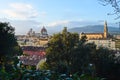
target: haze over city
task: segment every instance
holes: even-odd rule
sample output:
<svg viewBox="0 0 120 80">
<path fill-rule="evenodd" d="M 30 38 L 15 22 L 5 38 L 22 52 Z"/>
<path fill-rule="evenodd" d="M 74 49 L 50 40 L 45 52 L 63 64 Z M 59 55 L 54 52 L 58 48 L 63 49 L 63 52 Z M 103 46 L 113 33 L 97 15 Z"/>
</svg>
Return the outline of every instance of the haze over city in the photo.
<svg viewBox="0 0 120 80">
<path fill-rule="evenodd" d="M 63 29 L 63 27 L 67 26 L 68 28 L 81 27 L 88 25 L 95 25 L 102 24 L 103 26 L 103 22 L 106 20 L 108 22 L 108 26 L 111 26 L 118 27 L 118 24 L 116 24 L 117 20 L 115 20 L 113 19 L 117 16 L 113 15 L 107 15 L 107 13 L 111 13 L 113 12 L 113 8 L 110 5 L 106 6 L 102 6 L 100 1 L 98 0 L 2 0 L 0 3 L 0 21 L 4 22 L 5 21 L 10 22 L 10 23 L 16 30 L 15 29 L 16 34 L 26 34 L 30 28 L 32 28 L 37 32 L 39 32 L 42 27 L 44 26 L 48 29 L 48 33 L 54 31 L 59 31 Z"/>
</svg>

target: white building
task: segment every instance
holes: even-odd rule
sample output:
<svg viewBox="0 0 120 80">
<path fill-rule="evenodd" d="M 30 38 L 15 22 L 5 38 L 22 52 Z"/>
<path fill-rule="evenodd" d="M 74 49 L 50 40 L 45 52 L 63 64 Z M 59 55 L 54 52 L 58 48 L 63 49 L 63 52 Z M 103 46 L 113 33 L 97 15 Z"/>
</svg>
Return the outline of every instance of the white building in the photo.
<svg viewBox="0 0 120 80">
<path fill-rule="evenodd" d="M 97 39 L 95 40 L 88 40 L 87 43 L 95 43 L 97 47 L 97 48 L 102 47 L 114 50 L 116 49 L 115 46 L 115 41 L 113 41 L 110 39 L 103 39 L 99 40 Z"/>
</svg>

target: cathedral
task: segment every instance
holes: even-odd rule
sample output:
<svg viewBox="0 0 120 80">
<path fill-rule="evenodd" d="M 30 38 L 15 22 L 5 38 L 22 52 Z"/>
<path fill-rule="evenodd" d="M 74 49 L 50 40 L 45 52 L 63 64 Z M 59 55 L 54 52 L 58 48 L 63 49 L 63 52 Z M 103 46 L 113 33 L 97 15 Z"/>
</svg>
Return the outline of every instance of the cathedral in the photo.
<svg viewBox="0 0 120 80">
<path fill-rule="evenodd" d="M 80 35 L 80 39 L 82 36 L 86 36 L 87 38 L 87 40 L 94 39 L 107 39 L 109 34 L 108 33 L 107 22 L 105 20 L 104 27 L 104 32 L 102 33 L 81 33 Z"/>
<path fill-rule="evenodd" d="M 35 30 L 34 32 L 32 28 L 28 31 L 27 36 L 32 37 L 47 38 L 48 38 L 48 35 L 47 30 L 43 25 L 43 27 L 40 31 L 40 33 L 36 33 Z"/>
<path fill-rule="evenodd" d="M 44 38 L 48 37 L 48 34 L 46 28 L 43 26 L 42 30 L 41 28 L 41 33 L 40 37 Z"/>
</svg>

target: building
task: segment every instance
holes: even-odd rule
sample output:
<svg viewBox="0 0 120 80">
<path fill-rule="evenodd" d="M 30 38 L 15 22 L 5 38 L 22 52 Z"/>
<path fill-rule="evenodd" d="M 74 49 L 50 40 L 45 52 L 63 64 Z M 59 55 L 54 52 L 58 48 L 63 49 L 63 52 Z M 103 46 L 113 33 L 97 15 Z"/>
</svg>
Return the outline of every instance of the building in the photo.
<svg viewBox="0 0 120 80">
<path fill-rule="evenodd" d="M 112 36 L 116 39 L 120 39 L 120 33 L 119 34 L 115 34 Z"/>
<path fill-rule="evenodd" d="M 46 55 L 45 48 L 46 47 L 42 47 L 28 46 L 25 46 L 21 47 L 23 51 L 23 55 L 19 56 L 20 62 L 22 62 L 22 64 L 27 65 L 36 66 L 39 62 L 40 61 L 44 59 L 45 59 L 45 53 Z"/>
<path fill-rule="evenodd" d="M 32 37 L 47 38 L 48 38 L 48 35 L 47 30 L 43 25 L 43 27 L 40 31 L 40 33 L 36 33 L 35 30 L 34 32 L 32 28 L 28 31 L 27 36 Z"/>
<path fill-rule="evenodd" d="M 44 26 L 40 31 L 41 32 L 37 33 L 31 29 L 28 31 L 27 35 L 20 36 L 22 35 L 16 36 L 17 37 L 17 41 L 18 43 L 21 47 L 23 51 L 23 55 L 19 56 L 20 62 L 25 65 L 37 66 L 36 65 L 40 62 L 38 61 L 45 60 L 45 52 L 46 54 L 45 49 L 46 49 L 49 37 L 48 36 L 47 30 Z"/>
<path fill-rule="evenodd" d="M 82 36 L 86 36 L 87 38 L 87 40 L 94 39 L 107 39 L 109 35 L 108 33 L 107 22 L 105 20 L 104 27 L 104 32 L 102 33 L 81 33 L 80 35 L 80 39 Z"/>
<path fill-rule="evenodd" d="M 105 20 L 104 27 L 104 32 L 102 33 L 81 33 L 80 35 L 80 39 L 82 36 L 86 36 L 87 38 L 87 43 L 95 43 L 97 47 L 97 48 L 102 47 L 107 48 L 112 50 L 116 50 L 116 48 L 119 48 L 119 41 L 112 40 L 112 37 L 109 35 L 108 30 L 107 23 Z"/>
<path fill-rule="evenodd" d="M 17 37 L 17 41 L 20 46 L 47 46 L 48 41 L 49 37 L 47 31 L 47 30 L 43 25 L 43 28 L 39 31 L 41 32 L 37 33 L 34 31 L 33 31 L 32 27 L 27 33 L 27 35 L 18 35 Z"/>
<path fill-rule="evenodd" d="M 116 39 L 115 42 L 115 46 L 117 50 L 120 50 L 120 39 Z"/>
<path fill-rule="evenodd" d="M 115 50 L 116 48 L 116 42 L 111 39 L 100 39 L 102 40 L 96 39 L 92 39 L 94 40 L 88 40 L 87 43 L 95 43 L 97 48 L 102 47 L 107 48 L 111 50 Z"/>
</svg>

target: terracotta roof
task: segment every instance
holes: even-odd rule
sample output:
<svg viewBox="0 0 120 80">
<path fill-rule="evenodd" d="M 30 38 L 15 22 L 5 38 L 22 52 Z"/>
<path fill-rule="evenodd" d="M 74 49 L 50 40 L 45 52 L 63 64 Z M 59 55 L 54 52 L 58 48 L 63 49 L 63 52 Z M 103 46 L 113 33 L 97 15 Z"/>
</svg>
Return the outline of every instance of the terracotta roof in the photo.
<svg viewBox="0 0 120 80">
<path fill-rule="evenodd" d="M 46 28 L 43 26 L 42 30 L 41 28 L 41 34 L 43 32 L 47 32 Z"/>
</svg>

